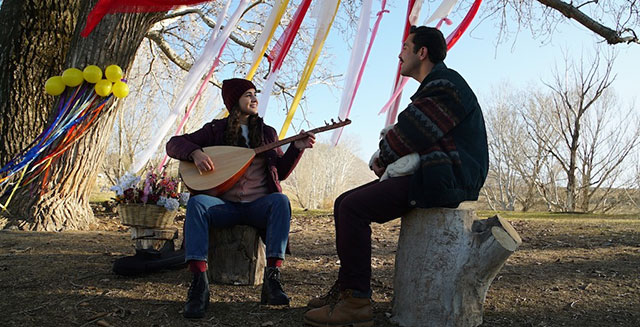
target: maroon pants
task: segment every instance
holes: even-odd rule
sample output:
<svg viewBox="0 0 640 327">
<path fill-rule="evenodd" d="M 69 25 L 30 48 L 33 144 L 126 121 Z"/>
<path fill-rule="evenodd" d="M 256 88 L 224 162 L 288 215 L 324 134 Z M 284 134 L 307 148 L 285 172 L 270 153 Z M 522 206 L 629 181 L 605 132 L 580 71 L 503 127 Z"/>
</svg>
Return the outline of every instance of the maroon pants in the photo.
<svg viewBox="0 0 640 327">
<path fill-rule="evenodd" d="M 384 223 L 402 216 L 411 209 L 408 203 L 408 194 L 411 176 L 405 176 L 387 179 L 381 182 L 377 180 L 348 191 L 339 196 L 334 202 L 334 213 L 336 233 L 336 246 L 341 265 L 339 272 L 338 281 L 341 289 L 352 289 L 364 292 L 369 292 L 371 275 L 371 222 Z"/>
</svg>

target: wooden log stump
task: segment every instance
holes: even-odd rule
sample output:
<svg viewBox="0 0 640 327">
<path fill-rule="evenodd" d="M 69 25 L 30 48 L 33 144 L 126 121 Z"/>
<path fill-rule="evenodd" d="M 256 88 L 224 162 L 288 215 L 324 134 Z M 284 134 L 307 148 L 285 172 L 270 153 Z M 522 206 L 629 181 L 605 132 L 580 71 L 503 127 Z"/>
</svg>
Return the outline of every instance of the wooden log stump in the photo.
<svg viewBox="0 0 640 327">
<path fill-rule="evenodd" d="M 231 228 L 218 229 L 212 228 L 209 232 L 209 249 L 208 260 L 209 264 L 208 277 L 211 282 L 222 284 L 245 285 L 257 285 L 261 284 L 263 280 L 264 268 L 266 263 L 265 252 L 265 246 L 260 237 L 257 229 L 249 226 L 238 225 Z"/>
<path fill-rule="evenodd" d="M 497 216 L 480 221 L 472 210 L 434 208 L 413 210 L 402 219 L 395 264 L 394 293 L 392 312 L 392 321 L 402 326 L 473 327 L 481 325 L 483 316 L 483 304 L 490 284 L 509 256 L 515 251 L 522 241 L 519 235 L 507 221 Z"/>
</svg>

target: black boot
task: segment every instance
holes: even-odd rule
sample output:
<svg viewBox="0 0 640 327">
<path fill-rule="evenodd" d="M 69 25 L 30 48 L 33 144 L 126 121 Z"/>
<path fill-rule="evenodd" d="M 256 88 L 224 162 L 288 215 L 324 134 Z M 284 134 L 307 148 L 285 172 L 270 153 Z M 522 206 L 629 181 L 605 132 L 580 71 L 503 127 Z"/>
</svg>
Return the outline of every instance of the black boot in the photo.
<svg viewBox="0 0 640 327">
<path fill-rule="evenodd" d="M 203 318 L 208 307 L 210 295 L 209 284 L 206 272 L 200 272 L 198 273 L 194 273 L 192 282 L 188 291 L 187 300 L 184 309 L 183 316 L 186 318 Z"/>
<path fill-rule="evenodd" d="M 284 293 L 280 280 L 280 270 L 276 267 L 266 267 L 265 270 L 261 296 L 261 304 L 278 305 L 289 305 L 290 301 L 289 297 Z"/>
</svg>

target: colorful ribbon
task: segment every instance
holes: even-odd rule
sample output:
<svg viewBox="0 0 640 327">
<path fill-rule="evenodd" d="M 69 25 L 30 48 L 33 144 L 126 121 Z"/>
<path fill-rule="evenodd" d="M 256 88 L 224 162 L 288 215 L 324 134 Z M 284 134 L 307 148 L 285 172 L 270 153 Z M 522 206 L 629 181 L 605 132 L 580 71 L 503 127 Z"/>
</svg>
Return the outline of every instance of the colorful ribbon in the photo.
<svg viewBox="0 0 640 327">
<path fill-rule="evenodd" d="M 337 13 L 340 2 L 340 0 L 324 0 L 321 6 L 315 8 L 317 17 L 316 22 L 316 32 L 313 45 L 308 57 L 306 66 L 305 67 L 295 95 L 284 122 L 279 135 L 279 138 L 284 138 L 291 123 L 293 117 L 301 99 L 312 72 L 319 57 L 323 46 Z"/>
<path fill-rule="evenodd" d="M 351 80 L 351 65 L 356 66 L 354 56 L 360 56 L 360 54 L 355 52 L 356 50 L 356 46 L 361 46 L 358 42 L 354 42 L 354 46 L 352 52 L 352 56 L 350 62 L 350 66 L 345 79 L 345 87 L 341 104 L 341 108 L 338 117 L 342 120 L 348 118 L 358 89 L 360 84 L 363 73 L 374 41 L 382 18 L 382 14 L 389 12 L 385 9 L 386 5 L 386 0 L 382 0 L 380 11 L 376 14 L 377 18 L 371 33 L 369 44 L 359 66 L 358 74 L 355 78 L 355 84 L 347 86 L 347 81 Z M 360 19 L 358 25 L 357 39 L 358 41 L 362 36 L 363 40 L 368 32 L 368 24 L 365 25 L 363 22 L 368 20 L 370 13 L 370 7 L 366 9 L 363 1 L 363 7 L 361 11 Z M 340 128 L 333 131 L 331 144 L 337 145 L 343 131 L 343 128 Z M 348 105 L 344 106 L 344 105 L 348 100 Z M 345 99 L 345 94 L 347 95 Z"/>
<path fill-rule="evenodd" d="M 469 11 L 464 18 L 460 24 L 446 39 L 447 43 L 447 50 L 451 49 L 454 44 L 458 41 L 461 36 L 470 24 L 477 12 L 482 1 L 483 0 L 475 0 L 475 1 Z"/>
<path fill-rule="evenodd" d="M 253 64 L 246 76 L 246 79 L 251 80 L 255 74 L 263 56 L 268 48 L 269 42 L 272 38 L 287 7 L 289 0 L 277 0 L 275 5 L 270 14 L 265 25 L 264 29 L 253 48 Z"/>
<path fill-rule="evenodd" d="M 220 52 L 231 32 L 236 26 L 242 14 L 248 5 L 249 0 L 241 0 L 236 10 L 218 34 L 219 28 L 229 6 L 230 1 L 226 3 L 224 9 L 218 14 L 218 23 L 212 34 L 211 38 L 207 43 L 202 53 L 191 68 L 188 73 L 183 87 L 176 100 L 167 118 L 156 132 L 155 138 L 144 151 L 137 155 L 129 171 L 133 175 L 140 171 L 153 155 L 181 112 L 186 107 L 188 102 L 197 92 L 198 83 L 203 83 L 202 78 L 209 69 L 211 65 L 215 62 L 215 58 Z"/>
<path fill-rule="evenodd" d="M 41 184 L 43 191 L 48 185 L 47 180 L 48 170 L 53 160 L 68 150 L 90 127 L 101 112 L 110 97 L 104 98 L 99 97 L 93 90 L 93 85 L 86 82 L 75 88 L 66 90 L 58 100 L 58 108 L 53 123 L 35 139 L 26 149 L 22 151 L 0 169 L 0 174 L 5 174 L 0 180 L 0 188 L 4 185 L 9 186 L 9 181 L 20 172 L 20 177 L 13 185 L 12 190 L 5 204 L 0 206 L 5 210 L 17 188 L 28 184 L 45 171 L 45 176 Z"/>
<path fill-rule="evenodd" d="M 440 5 L 432 14 L 429 18 L 424 21 L 423 25 L 427 25 L 433 21 L 445 19 L 450 13 L 457 2 L 459 0 L 443 0 L 443 1 Z"/>
<path fill-rule="evenodd" d="M 212 0 L 99 0 L 89 14 L 85 26 L 80 36 L 87 37 L 102 19 L 107 14 L 128 12 L 129 13 L 154 12 L 167 11 L 179 6 L 186 5 L 193 5 L 210 1 Z"/>
<path fill-rule="evenodd" d="M 182 130 L 192 110 L 200 98 L 213 74 L 215 70 L 219 63 L 219 60 L 227 42 L 225 42 L 222 47 L 211 68 L 207 76 L 203 79 L 201 84 L 195 96 L 191 102 L 184 116 L 178 126 L 174 134 L 174 135 L 178 135 Z M 156 168 L 157 173 L 162 173 L 163 168 L 168 160 L 168 156 L 166 152 L 163 158 Z"/>
<path fill-rule="evenodd" d="M 283 62 L 289 51 L 295 37 L 312 1 L 310 0 L 303 0 L 299 6 L 287 27 L 268 55 L 267 58 L 271 64 L 271 68 L 267 80 L 263 86 L 258 103 L 258 112 L 259 116 L 264 117 L 266 113 L 267 106 L 272 92 L 273 86 L 278 75 Z"/>
<path fill-rule="evenodd" d="M 401 64 L 399 61 L 398 64 L 395 76 L 394 85 L 392 92 L 392 95 L 396 95 L 394 101 L 392 101 L 391 110 L 387 112 L 387 117 L 385 122 L 385 126 L 391 125 L 395 120 L 395 116 L 398 110 L 400 101 L 400 97 L 403 87 L 406 83 L 402 84 L 403 80 L 400 75 Z M 412 22 L 412 17 L 417 20 L 417 17 L 413 10 L 416 0 L 409 0 L 407 10 L 406 21 L 402 39 L 401 44 L 408 37 L 410 28 L 415 22 Z"/>
</svg>

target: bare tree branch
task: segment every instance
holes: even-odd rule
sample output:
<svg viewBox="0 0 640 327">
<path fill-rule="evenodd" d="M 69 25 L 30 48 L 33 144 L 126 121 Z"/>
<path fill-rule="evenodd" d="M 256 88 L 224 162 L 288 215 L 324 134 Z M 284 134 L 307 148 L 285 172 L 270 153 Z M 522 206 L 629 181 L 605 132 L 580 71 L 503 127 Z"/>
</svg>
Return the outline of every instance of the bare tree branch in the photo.
<svg viewBox="0 0 640 327">
<path fill-rule="evenodd" d="M 215 28 L 217 24 L 214 20 L 209 17 L 201 10 L 197 8 L 188 8 L 186 9 L 172 12 L 166 15 L 162 20 L 171 19 L 183 16 L 190 14 L 197 14 L 200 18 L 207 26 L 211 28 Z M 243 41 L 236 36 L 232 34 L 229 37 L 232 41 L 241 46 L 251 50 L 253 49 L 253 44 L 248 43 Z M 244 11 L 243 15 L 258 4 L 265 1 L 258 1 L 252 4 Z M 220 27 L 224 29 L 224 25 Z"/>
<path fill-rule="evenodd" d="M 161 32 L 156 30 L 150 30 L 146 35 L 146 37 L 155 43 L 166 56 L 170 60 L 182 69 L 186 71 L 190 70 L 192 64 L 183 58 L 179 56 L 163 38 Z"/>
<path fill-rule="evenodd" d="M 560 0 L 536 0 L 546 6 L 554 9 L 558 11 L 568 18 L 576 20 L 579 23 L 595 33 L 603 37 L 609 44 L 628 43 L 640 43 L 640 42 L 634 30 L 627 28 L 617 31 L 608 27 L 603 25 L 581 11 L 579 8 L 594 1 L 590 1 L 577 7 L 570 3 L 567 3 Z M 632 34 L 631 35 L 623 36 L 624 33 Z"/>
</svg>

